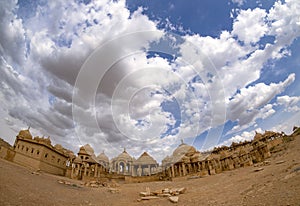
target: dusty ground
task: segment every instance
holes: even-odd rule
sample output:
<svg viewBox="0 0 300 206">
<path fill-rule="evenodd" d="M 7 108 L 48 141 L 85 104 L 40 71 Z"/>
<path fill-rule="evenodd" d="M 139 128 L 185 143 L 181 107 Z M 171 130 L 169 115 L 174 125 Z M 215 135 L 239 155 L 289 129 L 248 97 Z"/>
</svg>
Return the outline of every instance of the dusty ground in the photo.
<svg viewBox="0 0 300 206">
<path fill-rule="evenodd" d="M 38 175 L 28 169 L 4 160 L 0 159 L 0 205 L 127 205 L 175 205 L 177 203 L 172 203 L 166 198 L 138 201 L 140 191 L 144 191 L 148 186 L 151 190 L 162 189 L 169 187 L 187 187 L 186 193 L 179 196 L 179 201 L 176 205 L 283 205 L 300 205 L 300 136 L 288 144 L 285 149 L 274 154 L 269 160 L 271 164 L 267 166 L 260 166 L 264 169 L 255 173 L 254 171 L 257 167 L 252 166 L 238 169 L 207 177 L 190 179 L 185 178 L 177 179 L 171 182 L 159 182 L 128 184 L 120 184 L 118 193 L 111 193 L 107 187 L 96 188 L 82 187 L 78 187 L 73 185 L 80 185 L 79 181 L 72 180 L 65 178 L 42 173 Z M 71 185 L 59 184 L 57 180 L 66 180 L 71 182 Z"/>
</svg>

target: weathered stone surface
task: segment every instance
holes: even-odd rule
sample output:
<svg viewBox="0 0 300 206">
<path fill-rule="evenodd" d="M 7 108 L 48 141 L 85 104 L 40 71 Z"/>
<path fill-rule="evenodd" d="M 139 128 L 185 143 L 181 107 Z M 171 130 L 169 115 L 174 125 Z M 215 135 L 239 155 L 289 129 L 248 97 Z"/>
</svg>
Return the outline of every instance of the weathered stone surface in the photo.
<svg viewBox="0 0 300 206">
<path fill-rule="evenodd" d="M 64 181 L 62 180 L 58 180 L 58 183 L 63 184 L 64 184 Z"/>
<path fill-rule="evenodd" d="M 285 162 L 284 160 L 280 161 L 278 161 L 274 164 L 281 164 Z"/>
<path fill-rule="evenodd" d="M 183 188 L 179 188 L 177 191 L 181 194 L 184 194 L 185 193 L 187 189 L 184 187 Z"/>
<path fill-rule="evenodd" d="M 179 197 L 177 196 L 171 196 L 168 198 L 171 202 L 175 203 L 178 203 Z"/>
<path fill-rule="evenodd" d="M 257 168 L 253 170 L 255 171 L 253 172 L 256 172 L 264 170 L 264 168 Z"/>
<path fill-rule="evenodd" d="M 146 192 L 147 196 L 150 196 L 151 192 L 150 193 L 150 188 L 148 187 L 146 187 Z"/>
<path fill-rule="evenodd" d="M 151 193 L 155 195 L 163 194 L 162 190 L 156 190 Z"/>
<path fill-rule="evenodd" d="M 40 173 L 38 172 L 32 172 L 32 174 L 36 175 L 40 175 Z"/>
<path fill-rule="evenodd" d="M 121 191 L 120 190 L 115 188 L 108 188 L 109 192 L 113 193 L 117 193 Z"/>
<path fill-rule="evenodd" d="M 100 187 L 97 185 L 99 184 L 93 183 L 89 185 L 91 186 L 90 187 L 96 188 Z"/>
<path fill-rule="evenodd" d="M 139 195 L 143 197 L 149 196 L 151 195 L 146 192 L 140 192 Z"/>
<path fill-rule="evenodd" d="M 166 194 L 166 193 L 170 193 L 170 189 L 169 188 L 165 188 L 165 190 L 164 188 L 162 192 Z"/>
<path fill-rule="evenodd" d="M 172 195 L 168 193 L 165 194 L 157 194 L 158 197 L 170 197 Z"/>
<path fill-rule="evenodd" d="M 158 199 L 160 197 L 154 196 L 148 196 L 144 197 L 141 197 L 142 200 L 147 200 L 154 199 Z"/>
<path fill-rule="evenodd" d="M 71 185 L 71 183 L 67 181 L 66 180 L 64 184 L 67 185 Z"/>
</svg>

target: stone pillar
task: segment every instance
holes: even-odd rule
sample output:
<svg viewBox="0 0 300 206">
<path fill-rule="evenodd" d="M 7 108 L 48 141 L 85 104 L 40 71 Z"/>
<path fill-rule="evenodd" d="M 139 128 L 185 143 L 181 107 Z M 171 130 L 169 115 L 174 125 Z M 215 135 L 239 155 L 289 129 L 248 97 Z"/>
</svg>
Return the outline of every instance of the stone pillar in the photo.
<svg viewBox="0 0 300 206">
<path fill-rule="evenodd" d="M 136 173 L 134 169 L 134 165 L 132 164 L 130 164 L 131 176 L 136 176 Z"/>
<path fill-rule="evenodd" d="M 140 164 L 137 169 L 137 176 L 142 176 L 142 169 Z"/>
<path fill-rule="evenodd" d="M 192 167 L 191 163 L 188 163 L 188 166 L 189 172 L 186 171 L 186 175 L 187 174 L 192 172 Z"/>
<path fill-rule="evenodd" d="M 172 177 L 171 168 L 169 167 L 168 169 L 167 167 L 167 171 L 168 177 Z"/>
<path fill-rule="evenodd" d="M 148 174 L 150 177 L 151 173 L 151 167 L 152 166 L 148 165 Z"/>
<path fill-rule="evenodd" d="M 172 163 L 171 169 L 172 177 L 175 177 L 174 166 Z"/>
<path fill-rule="evenodd" d="M 82 175 L 86 176 L 87 172 L 87 165 L 85 165 L 84 170 L 84 174 Z"/>
<path fill-rule="evenodd" d="M 98 164 L 95 165 L 94 173 L 94 177 L 97 177 L 98 175 Z"/>
<path fill-rule="evenodd" d="M 183 174 L 181 175 L 186 176 L 186 170 L 184 162 L 183 164 L 182 162 L 182 166 Z"/>
<path fill-rule="evenodd" d="M 101 173 L 101 171 L 103 168 L 104 167 L 100 165 L 99 169 L 98 167 L 97 177 L 100 177 Z"/>
</svg>

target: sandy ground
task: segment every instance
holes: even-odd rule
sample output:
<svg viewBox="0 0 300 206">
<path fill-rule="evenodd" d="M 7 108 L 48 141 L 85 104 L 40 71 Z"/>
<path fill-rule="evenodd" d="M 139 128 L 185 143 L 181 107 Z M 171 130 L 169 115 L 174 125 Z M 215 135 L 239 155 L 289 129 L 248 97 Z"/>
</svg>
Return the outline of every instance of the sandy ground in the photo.
<svg viewBox="0 0 300 206">
<path fill-rule="evenodd" d="M 128 206 L 133 205 L 201 205 L 300 205 L 300 137 L 298 136 L 295 140 L 287 144 L 285 149 L 274 154 L 267 160 L 272 163 L 267 166 L 260 166 L 264 169 L 255 173 L 254 170 L 258 168 L 253 166 L 225 172 L 213 176 L 209 176 L 202 178 L 178 178 L 173 181 L 129 184 L 120 184 L 118 193 L 111 193 L 107 187 L 93 188 L 82 186 L 78 187 L 81 181 L 71 180 L 64 177 L 55 176 L 44 173 L 39 174 L 33 173 L 28 169 L 7 161 L 0 159 L 0 205 L 108 205 L 124 205 Z M 145 191 L 148 186 L 152 191 L 157 189 L 187 187 L 186 193 L 179 195 L 179 203 L 171 203 L 167 198 L 163 197 L 158 199 L 138 201 L 139 197 L 139 192 Z M 70 185 L 60 184 L 57 180 L 66 180 L 72 183 Z"/>
</svg>

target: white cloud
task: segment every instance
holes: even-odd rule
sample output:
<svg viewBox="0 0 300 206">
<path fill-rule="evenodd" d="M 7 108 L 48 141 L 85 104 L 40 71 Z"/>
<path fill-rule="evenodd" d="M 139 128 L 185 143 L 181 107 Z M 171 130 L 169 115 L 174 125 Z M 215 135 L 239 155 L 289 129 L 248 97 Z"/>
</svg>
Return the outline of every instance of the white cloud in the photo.
<svg viewBox="0 0 300 206">
<path fill-rule="evenodd" d="M 203 37 L 197 34 L 180 37 L 172 34 L 173 40 L 180 39 L 179 43 L 170 42 L 170 49 L 158 48 L 169 54 L 179 56 L 172 62 L 158 56 L 150 57 L 145 51 L 151 47 L 153 42 L 167 39 L 165 31 L 157 29 L 157 22 L 153 22 L 144 14 L 141 8 L 131 14 L 124 1 L 93 1 L 86 5 L 82 3 L 59 1 L 48 2 L 38 6 L 35 14 L 27 19 L 18 19 L 15 14 L 16 4 L 1 1 L 0 12 L 0 43 L 3 48 L 1 52 L 1 104 L 9 115 L 6 124 L 13 118 L 21 120 L 43 134 L 53 136 L 53 140 L 78 151 L 77 145 L 91 142 L 96 152 L 106 150 L 113 157 L 119 150 L 121 145 L 134 155 L 139 155 L 143 149 L 154 153 L 156 158 L 161 159 L 179 144 L 179 138 L 193 138 L 202 132 L 218 126 L 229 120 L 239 123 L 231 132 L 240 131 L 254 125 L 257 119 L 266 119 L 276 112 L 270 101 L 296 79 L 293 73 L 283 82 L 269 84 L 253 82 L 259 80 L 263 67 L 270 60 L 276 60 L 292 54 L 286 49 L 299 35 L 299 1 L 277 2 L 271 10 L 256 9 L 241 10 L 234 21 L 232 31 L 222 31 L 219 37 Z M 161 139 L 160 136 L 177 123 L 173 112 L 162 110 L 161 103 L 167 101 L 177 101 L 176 107 L 180 108 L 180 126 Z M 82 66 L 92 52 L 104 49 L 94 65 L 95 70 L 85 73 Z M 298 110 L 298 98 L 283 96 L 277 98 L 278 105 L 288 105 L 291 110 Z M 261 46 L 259 40 L 266 35 L 274 36 L 276 41 Z M 253 133 L 244 133 L 240 136 L 235 136 L 233 140 L 248 139 Z M 74 88 L 75 79 L 84 76 L 82 84 Z M 78 101 L 72 102 L 72 96 L 78 94 Z M 233 1 L 241 6 L 245 1 Z M 74 117 L 74 111 L 79 115 Z"/>
<path fill-rule="evenodd" d="M 277 101 L 278 105 L 283 105 L 285 107 L 285 111 L 291 112 L 295 112 L 300 111 L 299 103 L 300 101 L 300 97 L 298 96 L 291 96 L 283 95 L 285 96 L 281 96 L 277 97 Z"/>
<path fill-rule="evenodd" d="M 219 144 L 219 146 L 223 145 L 230 146 L 233 142 L 237 143 L 246 141 L 250 141 L 254 138 L 255 134 L 255 132 L 262 133 L 263 133 L 262 129 L 261 128 L 257 128 L 253 131 L 249 131 L 251 132 L 245 131 L 240 134 L 241 135 L 236 135 L 225 141 Z"/>
<path fill-rule="evenodd" d="M 295 75 L 291 74 L 286 80 L 277 84 L 272 82 L 269 86 L 263 83 L 259 83 L 253 86 L 250 86 L 246 88 L 241 89 L 239 93 L 234 96 L 233 99 L 228 102 L 228 119 L 233 121 L 238 120 L 239 125 L 232 130 L 240 129 L 240 126 L 247 125 L 246 127 L 253 125 L 255 123 L 255 119 L 260 118 L 264 119 L 274 113 L 274 111 L 271 104 L 268 104 L 274 97 L 284 91 L 286 87 L 292 83 L 295 79 Z"/>
<path fill-rule="evenodd" d="M 254 8 L 256 9 L 241 10 L 234 22 L 233 25 L 233 29 L 232 34 L 237 36 L 239 40 L 243 41 L 246 44 L 254 43 L 253 44 L 257 43 L 260 39 L 262 37 L 266 34 L 268 30 L 268 26 L 265 21 L 267 21 L 265 19 L 267 14 L 265 10 L 258 8 Z"/>
<path fill-rule="evenodd" d="M 245 0 L 232 0 L 232 2 L 238 4 L 240 6 L 241 6 L 247 1 Z"/>
</svg>

